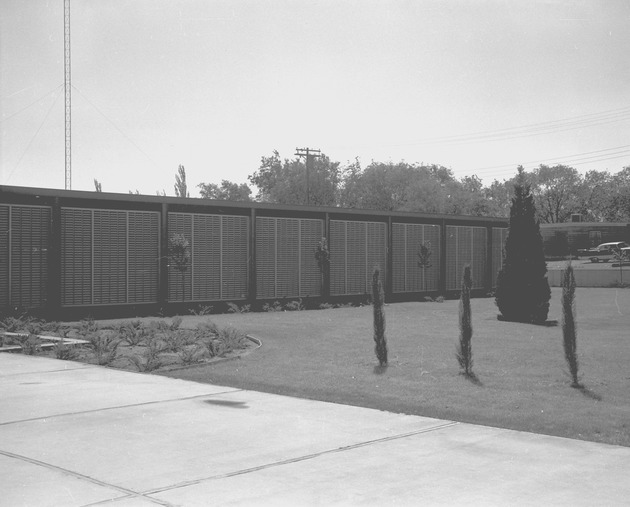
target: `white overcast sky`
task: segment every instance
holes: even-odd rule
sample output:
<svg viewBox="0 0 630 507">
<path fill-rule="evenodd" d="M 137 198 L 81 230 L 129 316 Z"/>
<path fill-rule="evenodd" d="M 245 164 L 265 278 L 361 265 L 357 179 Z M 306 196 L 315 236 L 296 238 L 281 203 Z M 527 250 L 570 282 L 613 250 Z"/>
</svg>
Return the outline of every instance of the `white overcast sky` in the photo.
<svg viewBox="0 0 630 507">
<path fill-rule="evenodd" d="M 72 189 L 93 190 L 93 178 L 100 180 L 104 191 L 153 193 L 163 189 L 171 196 L 178 164 L 185 165 L 192 196 L 197 196 L 196 184 L 229 180 L 242 183 L 275 148 L 283 158 L 292 158 L 296 147 L 317 148 L 343 164 L 358 157 L 364 167 L 373 160 L 435 163 L 450 167 L 457 177 L 476 174 L 486 182 L 511 177 L 519 163 L 530 169 L 541 163 L 566 163 L 583 172 L 590 169 L 617 171 L 630 164 L 630 1 L 626 0 L 101 0 L 71 0 L 72 93 Z M 57 188 L 64 188 L 64 61 L 63 0 L 1 0 L 0 5 L 0 184 Z"/>
</svg>

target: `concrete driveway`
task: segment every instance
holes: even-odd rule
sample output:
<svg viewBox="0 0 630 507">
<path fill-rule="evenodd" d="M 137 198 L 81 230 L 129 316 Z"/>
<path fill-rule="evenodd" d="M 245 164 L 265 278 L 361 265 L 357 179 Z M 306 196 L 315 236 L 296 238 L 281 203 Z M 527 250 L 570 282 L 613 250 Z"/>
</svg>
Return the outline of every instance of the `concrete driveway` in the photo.
<svg viewBox="0 0 630 507">
<path fill-rule="evenodd" d="M 606 445 L 261 393 L 16 354 L 0 354 L 0 506 L 176 505 L 468 505 L 628 505 L 630 501 L 630 448 Z"/>
</svg>

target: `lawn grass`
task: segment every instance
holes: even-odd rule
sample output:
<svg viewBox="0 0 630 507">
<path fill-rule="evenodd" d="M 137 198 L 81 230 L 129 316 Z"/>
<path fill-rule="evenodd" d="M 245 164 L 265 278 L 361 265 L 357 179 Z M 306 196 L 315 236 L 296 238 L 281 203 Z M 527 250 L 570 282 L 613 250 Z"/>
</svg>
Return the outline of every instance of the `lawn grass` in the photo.
<svg viewBox="0 0 630 507">
<path fill-rule="evenodd" d="M 578 289 L 577 296 L 578 353 L 584 390 L 571 388 L 563 353 L 561 326 L 547 327 L 497 321 L 494 299 L 472 299 L 473 336 L 472 340 L 473 368 L 480 382 L 473 383 L 460 374 L 455 349 L 458 338 L 458 301 L 389 304 L 386 308 L 389 367 L 380 371 L 374 352 L 371 307 L 313 311 L 215 315 L 211 319 L 221 326 L 230 325 L 262 339 L 263 347 L 242 359 L 161 374 L 177 378 L 418 415 L 621 445 L 630 445 L 630 289 Z M 549 318 L 561 321 L 560 289 L 553 289 Z M 194 327 L 197 317 L 186 317 L 183 325 Z"/>
</svg>

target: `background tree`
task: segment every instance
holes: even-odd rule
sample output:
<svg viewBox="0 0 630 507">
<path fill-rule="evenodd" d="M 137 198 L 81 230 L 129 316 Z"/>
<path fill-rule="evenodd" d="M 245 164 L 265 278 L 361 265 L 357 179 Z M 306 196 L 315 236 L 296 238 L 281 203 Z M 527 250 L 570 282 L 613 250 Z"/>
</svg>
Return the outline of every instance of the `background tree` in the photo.
<svg viewBox="0 0 630 507">
<path fill-rule="evenodd" d="M 262 157 L 260 168 L 247 178 L 259 190 L 256 197 L 258 201 L 295 205 L 305 205 L 309 200 L 311 205 L 320 206 L 335 206 L 337 202 L 341 173 L 339 162 L 333 162 L 324 154 L 317 158 L 313 159 L 309 174 L 309 193 L 310 199 L 307 200 L 307 189 L 306 166 L 303 160 L 296 158 L 292 160 L 286 159 L 282 160 L 278 152 L 274 151 L 271 157 Z"/>
<path fill-rule="evenodd" d="M 530 191 L 530 186 L 526 181 L 523 168 L 519 166 L 510 213 L 509 232 L 506 240 L 503 267 L 499 273 L 497 281 L 496 300 L 502 320 L 538 323 L 546 322 L 551 294 L 546 275 L 547 270 L 544 256 L 542 240 L 536 214 L 533 196 Z"/>
<path fill-rule="evenodd" d="M 531 175 L 530 180 L 535 197 L 535 203 L 540 221 L 547 223 L 557 223 L 569 221 L 571 214 L 580 209 L 579 197 L 582 192 L 582 181 L 581 177 L 576 169 L 563 165 L 550 166 L 540 165 Z"/>
<path fill-rule="evenodd" d="M 185 169 L 183 165 L 178 165 L 178 171 L 175 177 L 176 178 L 176 182 L 174 186 L 175 194 L 176 197 L 183 197 L 187 198 L 190 197 L 187 187 Z"/>
<path fill-rule="evenodd" d="M 209 199 L 235 201 L 251 201 L 251 190 L 247 184 L 240 184 L 234 183 L 228 180 L 222 180 L 220 186 L 213 183 L 206 184 L 201 182 L 198 186 L 202 198 Z"/>
</svg>

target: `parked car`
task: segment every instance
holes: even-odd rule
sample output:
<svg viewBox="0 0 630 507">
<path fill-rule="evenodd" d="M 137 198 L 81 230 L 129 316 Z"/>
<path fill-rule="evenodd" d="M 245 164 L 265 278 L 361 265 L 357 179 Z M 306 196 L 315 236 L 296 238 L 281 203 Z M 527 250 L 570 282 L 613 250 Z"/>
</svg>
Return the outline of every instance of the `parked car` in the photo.
<svg viewBox="0 0 630 507">
<path fill-rule="evenodd" d="M 602 261 L 607 262 L 610 260 L 614 259 L 615 252 L 620 252 L 626 256 L 630 256 L 630 245 L 625 242 L 609 242 L 601 244 L 594 248 L 578 250 L 578 256 L 587 257 L 593 262 L 598 262 Z"/>
</svg>

